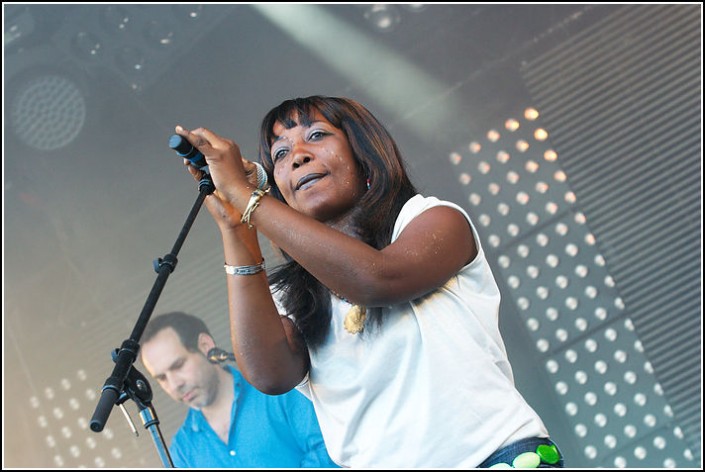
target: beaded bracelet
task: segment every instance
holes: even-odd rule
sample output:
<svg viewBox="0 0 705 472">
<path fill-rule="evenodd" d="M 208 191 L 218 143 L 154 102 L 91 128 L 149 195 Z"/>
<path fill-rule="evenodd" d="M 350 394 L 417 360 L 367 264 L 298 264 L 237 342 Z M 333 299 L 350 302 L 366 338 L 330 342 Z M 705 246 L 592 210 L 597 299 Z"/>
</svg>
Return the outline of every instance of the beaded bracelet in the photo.
<svg viewBox="0 0 705 472">
<path fill-rule="evenodd" d="M 266 172 L 261 164 L 257 163 L 258 162 L 253 162 L 256 168 L 256 174 L 258 183 L 257 184 L 257 188 L 263 190 L 267 190 L 269 186 L 268 185 L 268 178 Z"/>
<path fill-rule="evenodd" d="M 255 265 L 235 266 L 224 264 L 224 268 L 226 273 L 230 275 L 253 275 L 263 271 L 265 269 L 264 258 L 261 263 Z"/>
<path fill-rule="evenodd" d="M 254 226 L 250 222 L 251 215 L 258 206 L 262 197 L 269 191 L 269 187 L 265 190 L 264 190 L 258 188 L 254 190 L 249 200 L 246 208 L 242 215 L 241 219 L 241 223 L 246 223 L 250 229 Z"/>
</svg>

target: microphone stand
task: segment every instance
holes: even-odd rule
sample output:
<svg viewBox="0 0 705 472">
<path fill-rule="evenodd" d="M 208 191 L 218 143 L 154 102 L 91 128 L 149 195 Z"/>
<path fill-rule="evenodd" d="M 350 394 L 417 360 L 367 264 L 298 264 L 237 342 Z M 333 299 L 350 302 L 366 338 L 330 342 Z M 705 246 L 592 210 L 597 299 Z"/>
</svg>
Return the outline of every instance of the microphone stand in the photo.
<svg viewBox="0 0 705 472">
<path fill-rule="evenodd" d="M 145 428 L 149 430 L 163 464 L 167 467 L 174 467 L 171 457 L 158 425 L 159 423 L 156 413 L 151 403 L 152 397 L 152 390 L 145 376 L 132 365 L 129 370 L 124 384 L 124 388 L 117 401 L 116 404 L 120 406 L 133 432 L 138 435 L 136 428 L 123 404 L 128 398 L 132 399 L 137 405 L 140 410 L 139 414 Z M 118 351 L 116 348 L 113 352 L 113 361 L 117 359 Z"/>
<path fill-rule="evenodd" d="M 115 365 L 112 374 L 105 381 L 99 401 L 90 423 L 91 431 L 102 432 L 114 405 L 121 405 L 130 396 L 138 405 L 145 427 L 153 431 L 153 436 L 163 462 L 166 467 L 174 467 L 166 448 L 161 434 L 158 430 L 158 421 L 151 405 L 151 390 L 146 379 L 133 366 L 139 350 L 139 341 L 152 313 L 168 277 L 177 264 L 177 256 L 205 198 L 216 189 L 208 175 L 199 182 L 199 194 L 170 253 L 154 261 L 154 268 L 158 275 L 150 292 L 141 313 L 129 338 L 124 340 L 119 350 L 115 349 L 112 355 Z"/>
</svg>

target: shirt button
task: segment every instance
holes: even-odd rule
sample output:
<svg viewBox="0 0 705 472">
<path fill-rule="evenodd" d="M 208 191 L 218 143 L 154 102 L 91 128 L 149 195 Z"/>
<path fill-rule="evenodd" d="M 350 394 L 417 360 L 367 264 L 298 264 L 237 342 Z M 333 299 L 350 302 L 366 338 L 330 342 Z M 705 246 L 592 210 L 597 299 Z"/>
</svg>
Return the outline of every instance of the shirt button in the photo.
<svg viewBox="0 0 705 472">
<path fill-rule="evenodd" d="M 230 451 L 229 452 L 230 456 L 235 456 L 236 454 L 237 453 L 233 450 L 232 450 Z"/>
</svg>

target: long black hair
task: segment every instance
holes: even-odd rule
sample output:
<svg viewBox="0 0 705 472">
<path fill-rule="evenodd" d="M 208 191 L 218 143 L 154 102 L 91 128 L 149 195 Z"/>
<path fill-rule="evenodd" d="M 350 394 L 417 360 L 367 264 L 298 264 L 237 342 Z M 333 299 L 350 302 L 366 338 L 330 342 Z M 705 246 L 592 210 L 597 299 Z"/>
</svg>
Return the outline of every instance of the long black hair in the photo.
<svg viewBox="0 0 705 472">
<path fill-rule="evenodd" d="M 286 203 L 273 179 L 274 165 L 270 152 L 275 137 L 273 130 L 275 124 L 280 123 L 288 130 L 298 125 L 309 126 L 316 111 L 334 126 L 343 131 L 349 142 L 360 173 L 368 182 L 369 188 L 361 198 L 353 215 L 353 220 L 359 239 L 380 250 L 390 244 L 394 225 L 403 205 L 418 192 L 408 177 L 403 159 L 394 140 L 383 125 L 363 106 L 352 99 L 336 97 L 310 96 L 285 101 L 270 111 L 264 118 L 261 124 L 259 150 L 260 160 L 272 185 L 270 195 Z M 322 344 L 330 326 L 331 314 L 330 291 L 288 255 L 283 255 L 288 262 L 270 272 L 270 284 L 282 294 L 281 300 L 287 312 L 294 315 L 297 325 L 310 349 Z M 379 324 L 381 320 L 382 310 L 378 308 L 368 309 L 369 319 Z"/>
</svg>

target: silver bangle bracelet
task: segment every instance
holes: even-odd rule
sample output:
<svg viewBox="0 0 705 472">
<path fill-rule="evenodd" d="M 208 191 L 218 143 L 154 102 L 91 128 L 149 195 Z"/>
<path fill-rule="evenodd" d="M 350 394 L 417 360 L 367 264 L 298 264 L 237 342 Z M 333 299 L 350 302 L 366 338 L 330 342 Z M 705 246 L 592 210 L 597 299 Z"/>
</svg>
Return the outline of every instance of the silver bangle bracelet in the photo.
<svg viewBox="0 0 705 472">
<path fill-rule="evenodd" d="M 235 266 L 224 264 L 224 268 L 226 273 L 230 275 L 253 275 L 263 271 L 265 268 L 264 258 L 261 263 L 256 265 Z"/>
</svg>

